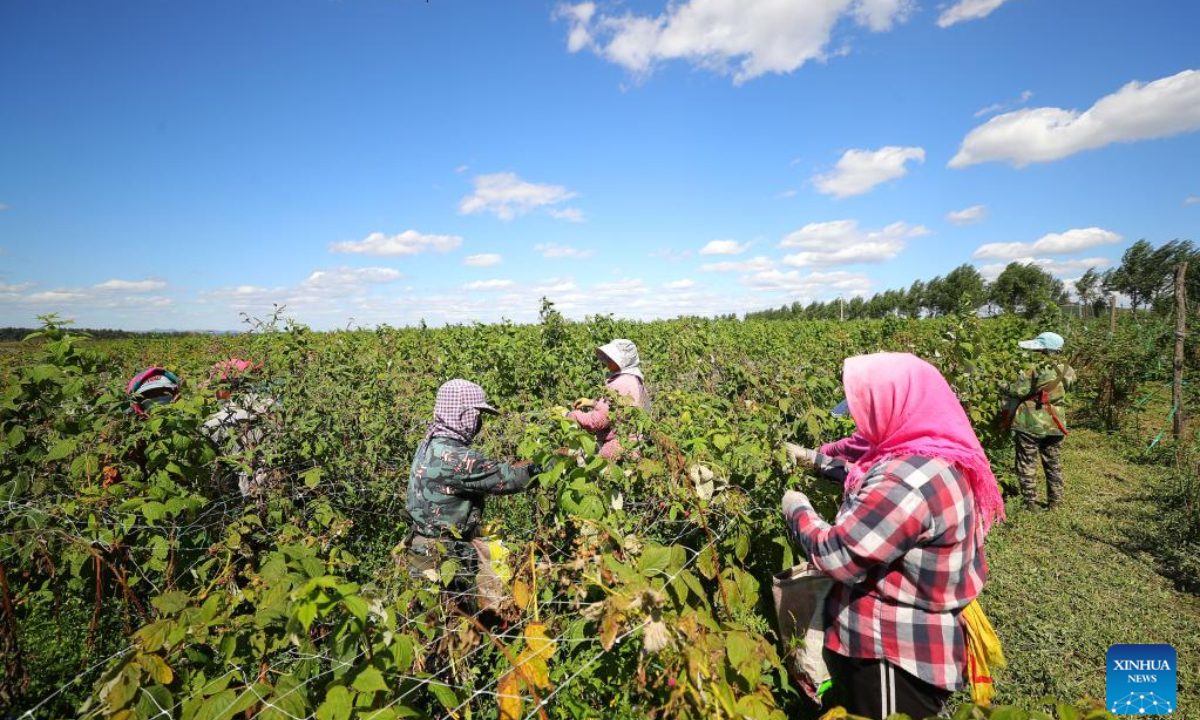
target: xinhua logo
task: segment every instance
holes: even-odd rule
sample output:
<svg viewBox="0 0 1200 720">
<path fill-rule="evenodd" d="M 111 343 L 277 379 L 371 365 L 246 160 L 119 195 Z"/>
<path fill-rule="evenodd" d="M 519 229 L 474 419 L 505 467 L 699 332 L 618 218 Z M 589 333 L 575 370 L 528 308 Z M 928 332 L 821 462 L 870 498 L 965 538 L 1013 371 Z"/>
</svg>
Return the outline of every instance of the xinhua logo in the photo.
<svg viewBox="0 0 1200 720">
<path fill-rule="evenodd" d="M 1177 651 L 1169 644 L 1118 644 L 1110 647 L 1106 656 L 1106 698 L 1109 711 L 1118 715 L 1158 715 L 1173 714 L 1176 707 L 1177 693 Z"/>
</svg>

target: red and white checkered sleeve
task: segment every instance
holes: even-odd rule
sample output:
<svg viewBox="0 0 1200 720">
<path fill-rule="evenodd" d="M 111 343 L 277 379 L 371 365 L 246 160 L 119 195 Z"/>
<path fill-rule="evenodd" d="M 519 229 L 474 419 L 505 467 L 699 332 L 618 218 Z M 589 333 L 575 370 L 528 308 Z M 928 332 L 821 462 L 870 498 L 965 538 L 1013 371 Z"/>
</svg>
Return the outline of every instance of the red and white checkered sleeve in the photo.
<svg viewBox="0 0 1200 720">
<path fill-rule="evenodd" d="M 859 582 L 872 567 L 889 564 L 915 545 L 922 536 L 930 519 L 929 507 L 921 491 L 887 473 L 879 482 L 867 483 L 849 500 L 852 508 L 832 526 L 824 522 L 810 506 L 797 509 L 790 519 L 794 536 L 814 565 L 837 581 L 848 584 Z"/>
</svg>

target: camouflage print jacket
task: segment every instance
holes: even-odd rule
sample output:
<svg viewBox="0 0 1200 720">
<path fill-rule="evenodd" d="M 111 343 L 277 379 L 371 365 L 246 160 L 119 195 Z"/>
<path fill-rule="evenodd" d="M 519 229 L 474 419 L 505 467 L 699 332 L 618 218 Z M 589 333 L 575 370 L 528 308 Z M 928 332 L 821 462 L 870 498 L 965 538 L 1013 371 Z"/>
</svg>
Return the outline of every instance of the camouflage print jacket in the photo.
<svg viewBox="0 0 1200 720">
<path fill-rule="evenodd" d="M 1075 371 L 1068 365 L 1062 365 L 1062 382 L 1054 385 L 1059 373 L 1059 366 L 1051 363 L 1041 367 L 1027 370 L 1020 380 L 1005 388 L 1008 399 L 1006 410 L 1012 421 L 1012 428 L 1038 437 L 1061 436 L 1067 425 L 1066 392 L 1076 381 Z M 1049 388 L 1051 384 L 1055 387 L 1046 391 L 1045 403 L 1041 390 Z"/>
<path fill-rule="evenodd" d="M 417 534 L 432 537 L 457 536 L 468 540 L 476 535 L 481 521 L 485 496 L 511 494 L 524 490 L 530 482 L 529 469 L 491 460 L 457 439 L 444 437 L 434 437 L 419 446 L 411 468 L 407 492 L 407 509 L 413 520 L 413 529 Z"/>
</svg>

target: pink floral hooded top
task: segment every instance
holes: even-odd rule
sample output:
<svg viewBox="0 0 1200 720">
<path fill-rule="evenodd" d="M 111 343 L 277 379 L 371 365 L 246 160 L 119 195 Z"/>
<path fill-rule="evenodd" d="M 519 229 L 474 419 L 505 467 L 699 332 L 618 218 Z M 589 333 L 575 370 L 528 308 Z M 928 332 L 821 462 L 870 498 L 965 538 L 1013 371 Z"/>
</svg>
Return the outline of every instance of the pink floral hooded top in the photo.
<svg viewBox="0 0 1200 720">
<path fill-rule="evenodd" d="M 605 386 L 629 402 L 623 403 L 650 411 L 650 401 L 644 385 L 644 377 L 640 368 L 640 358 L 636 345 L 627 339 L 617 339 L 597 350 L 601 355 L 611 360 L 618 366 L 618 370 L 610 375 Z M 599 400 L 591 411 L 576 410 L 567 415 L 584 429 L 593 432 L 601 445 L 600 456 L 612 460 L 620 455 L 621 447 L 617 432 L 613 429 L 609 415 L 610 407 L 606 400 Z"/>
</svg>

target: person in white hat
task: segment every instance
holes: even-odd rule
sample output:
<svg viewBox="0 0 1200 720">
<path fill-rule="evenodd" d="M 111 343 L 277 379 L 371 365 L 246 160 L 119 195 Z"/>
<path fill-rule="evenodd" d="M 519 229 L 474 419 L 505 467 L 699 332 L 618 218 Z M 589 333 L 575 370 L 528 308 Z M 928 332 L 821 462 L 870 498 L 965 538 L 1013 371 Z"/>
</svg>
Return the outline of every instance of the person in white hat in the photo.
<svg viewBox="0 0 1200 720">
<path fill-rule="evenodd" d="M 1037 361 L 1024 371 L 1020 379 L 1006 388 L 1007 401 L 1004 411 L 1004 424 L 1013 430 L 1015 449 L 1015 466 L 1027 510 L 1038 512 L 1037 464 L 1040 457 L 1047 484 L 1047 504 L 1052 510 L 1060 505 L 1063 498 L 1064 483 L 1062 475 L 1061 445 L 1068 432 L 1066 422 L 1067 391 L 1076 381 L 1075 371 L 1060 356 L 1065 344 L 1061 336 L 1052 332 L 1044 332 L 1034 339 L 1019 342 L 1021 348 L 1036 354 Z"/>
</svg>

